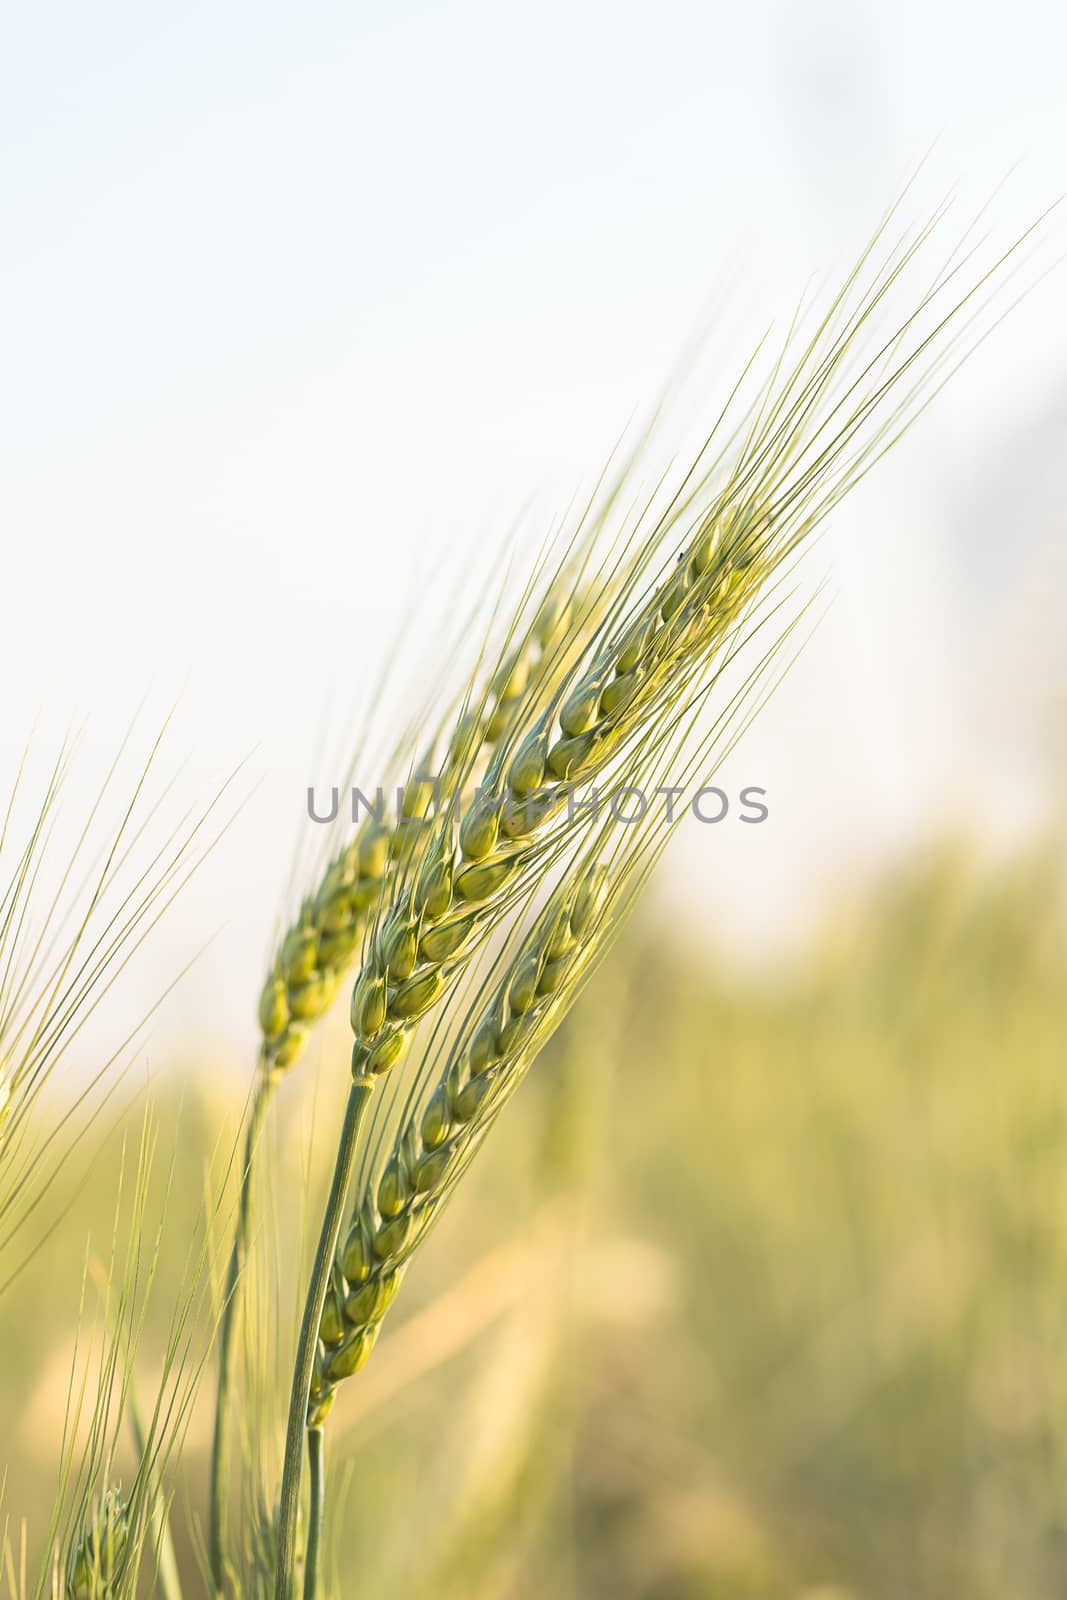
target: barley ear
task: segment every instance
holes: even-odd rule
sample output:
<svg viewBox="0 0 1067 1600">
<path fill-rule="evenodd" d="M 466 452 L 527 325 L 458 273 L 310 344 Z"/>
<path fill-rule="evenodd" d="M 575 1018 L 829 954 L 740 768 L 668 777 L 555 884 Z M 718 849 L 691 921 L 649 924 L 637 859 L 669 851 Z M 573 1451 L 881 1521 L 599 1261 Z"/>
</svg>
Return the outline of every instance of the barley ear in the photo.
<svg viewBox="0 0 1067 1600">
<path fill-rule="evenodd" d="M 66 1589 L 68 1600 L 117 1600 L 122 1593 L 121 1583 L 124 1572 L 129 1533 L 127 1508 L 119 1488 L 115 1487 L 105 1492 L 72 1548 L 67 1570 Z"/>
</svg>

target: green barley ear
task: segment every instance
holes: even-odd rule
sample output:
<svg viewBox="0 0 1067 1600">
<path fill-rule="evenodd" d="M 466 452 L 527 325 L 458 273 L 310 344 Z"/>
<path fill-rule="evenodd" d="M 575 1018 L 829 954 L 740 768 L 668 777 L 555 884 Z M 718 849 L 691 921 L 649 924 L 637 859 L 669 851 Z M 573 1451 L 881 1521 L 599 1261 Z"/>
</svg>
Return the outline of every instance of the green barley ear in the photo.
<svg viewBox="0 0 1067 1600">
<path fill-rule="evenodd" d="M 69 1600 L 117 1600 L 123 1591 L 120 1585 L 124 1571 L 129 1538 L 129 1527 L 127 1507 L 119 1488 L 115 1487 L 105 1492 L 82 1532 L 72 1551 L 67 1570 L 66 1591 Z"/>
<path fill-rule="evenodd" d="M 919 414 L 947 361 L 959 355 L 957 330 L 989 273 L 953 302 L 958 263 L 891 321 L 884 344 L 870 334 L 931 231 L 904 236 L 879 260 L 889 222 L 883 225 L 813 330 L 795 322 L 765 378 L 746 389 L 751 362 L 704 446 L 665 500 L 653 494 L 616 545 L 620 582 L 605 613 L 544 694 L 522 693 L 490 756 L 475 805 L 457 823 L 454 813 L 425 823 L 376 908 L 352 1007 L 352 1081 L 306 1300 L 293 1373 L 285 1451 L 277 1600 L 289 1600 L 304 1426 L 314 1432 L 313 1492 L 321 1502 L 321 1425 L 334 1383 L 361 1362 L 377 1329 L 378 1306 L 364 1284 L 350 1342 L 325 1354 L 319 1325 L 377 1066 L 389 1071 L 422 1018 L 453 997 L 493 929 L 504 927 L 547 883 L 563 858 L 574 860 L 593 825 L 563 801 L 568 789 L 590 790 L 626 769 L 635 781 L 646 778 L 663 741 L 697 714 L 750 625 L 784 580 L 786 569 L 830 512 Z M 456 1127 L 456 1170 L 466 1158 L 462 1127 L 480 1131 L 534 1047 L 552 998 L 581 981 L 580 954 L 573 979 L 550 962 L 570 960 L 557 920 L 516 971 L 484 1020 L 478 1056 L 452 1062 L 432 1120 L 450 1116 Z M 386 1192 L 400 1207 L 387 1221 L 376 1207 L 364 1214 L 381 1283 L 392 1283 L 433 1210 L 412 1200 L 450 1182 L 447 1129 L 429 1151 L 418 1146 L 415 1126 L 404 1131 L 405 1183 Z M 379 928 L 413 910 L 413 885 L 429 855 L 451 861 L 452 903 L 419 912 L 418 959 L 409 977 L 394 985 Z M 566 916 L 579 953 L 599 914 L 592 885 L 583 883 Z M 505 650 L 493 681 L 501 697 L 523 681 Z M 532 785 L 544 798 L 528 821 L 519 819 Z"/>
<path fill-rule="evenodd" d="M 327 1300 L 319 1330 L 319 1357 L 313 1374 L 308 1425 L 320 1428 L 329 1412 L 337 1384 L 358 1371 L 368 1358 L 408 1262 L 449 1194 L 502 1096 L 509 1074 L 514 1077 L 549 1031 L 590 957 L 590 944 L 599 927 L 609 886 L 605 870 L 591 860 L 562 884 L 524 942 L 487 1006 L 448 1060 L 423 1110 L 416 1110 L 403 1127 L 378 1179 L 373 1204 L 363 1203 L 349 1230 L 348 1240 L 335 1265 L 335 1291 Z"/>
<path fill-rule="evenodd" d="M 415 972 L 429 949 L 443 950 L 451 939 L 457 949 L 470 932 L 464 922 L 443 923 L 455 897 L 453 852 L 448 848 L 424 848 L 439 793 L 476 784 L 498 745 L 521 714 L 527 697 L 558 669 L 557 654 L 571 641 L 574 598 L 569 588 L 565 594 L 549 589 L 532 619 L 509 635 L 506 659 L 452 717 L 444 717 L 428 752 L 413 764 L 398 812 L 368 818 L 330 862 L 279 942 L 258 1001 L 259 1070 L 250 1105 L 241 1173 L 238 1217 L 228 1263 L 220 1330 L 219 1370 L 209 1489 L 208 1554 L 214 1593 L 222 1594 L 226 1581 L 227 1508 L 234 1345 L 250 1233 L 256 1147 L 275 1086 L 302 1058 L 314 1028 L 330 1007 L 347 972 L 357 972 L 351 1000 L 354 1029 L 376 1034 L 373 1046 L 363 1053 L 359 1070 L 380 1076 L 396 1066 L 406 1050 L 410 1025 L 435 1002 L 443 980 L 437 970 Z M 378 920 L 374 911 L 390 902 L 394 882 L 408 872 L 414 859 L 419 866 L 410 902 L 397 903 Z M 358 976 L 360 956 L 370 938 L 378 971 L 365 982 Z M 384 992 L 392 984 L 393 1007 L 405 1025 L 382 1029 Z M 424 925 L 437 932 L 425 943 L 421 937 Z M 438 765 L 432 751 L 440 747 L 445 753 Z"/>
<path fill-rule="evenodd" d="M 371 1354 L 384 1318 L 407 1269 L 495 1121 L 617 935 L 628 910 L 681 818 L 662 813 L 631 827 L 608 816 L 581 852 L 566 860 L 555 886 L 529 929 L 506 943 L 491 983 L 485 983 L 449 1046 L 430 1051 L 377 1172 L 361 1175 L 354 1214 L 344 1244 L 336 1255 L 331 1290 L 321 1320 L 307 1416 L 308 1427 L 322 1428 L 339 1384 L 359 1370 Z M 643 778 L 650 787 L 707 778 L 711 758 L 723 758 L 754 712 L 795 628 L 790 623 L 758 660 L 723 715 L 702 732 L 695 719 L 686 719 L 633 755 L 619 775 L 621 785 Z"/>
<path fill-rule="evenodd" d="M 390 886 L 405 855 L 427 836 L 428 818 L 438 798 L 458 786 L 476 786 L 493 753 L 520 716 L 531 693 L 545 682 L 556 654 L 572 639 L 575 614 L 591 615 L 591 600 L 556 588 L 551 589 L 529 624 L 516 630 L 498 667 L 489 669 L 487 686 L 472 693 L 448 729 L 447 721 L 431 744 L 445 748 L 440 763 L 428 752 L 411 768 L 399 816 L 366 819 L 351 840 L 334 856 L 279 943 L 258 1001 L 262 1070 L 270 1078 L 289 1072 L 305 1051 L 312 1028 L 329 1009 L 344 975 L 356 966 L 378 904 L 388 902 Z M 452 854 L 441 849 L 426 865 L 416 896 L 419 908 L 437 920 L 452 902 Z"/>
</svg>

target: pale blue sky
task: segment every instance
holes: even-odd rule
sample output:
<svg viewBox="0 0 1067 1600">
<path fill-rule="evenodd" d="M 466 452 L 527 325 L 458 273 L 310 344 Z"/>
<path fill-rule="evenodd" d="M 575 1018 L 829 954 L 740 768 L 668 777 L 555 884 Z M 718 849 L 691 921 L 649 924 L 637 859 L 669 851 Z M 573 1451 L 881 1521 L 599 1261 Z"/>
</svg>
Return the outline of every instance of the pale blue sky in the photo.
<svg viewBox="0 0 1067 1600">
<path fill-rule="evenodd" d="M 487 563 L 510 516 L 538 491 L 547 509 L 595 467 L 629 413 L 649 399 L 727 272 L 740 273 L 754 313 L 783 307 L 813 274 L 847 261 L 917 157 L 937 141 L 920 206 L 955 184 L 973 207 L 1019 162 L 992 215 L 1005 239 L 1067 185 L 1067 25 L 1054 5 L 782 4 L 301 5 L 56 5 L 8 8 L 0 51 L 0 162 L 4 586 L 2 756 L 7 764 L 40 705 L 56 725 L 78 706 L 107 741 L 150 685 L 161 701 L 184 683 L 183 737 L 197 749 L 190 783 L 254 746 L 264 788 L 192 917 L 239 889 L 249 909 L 204 996 L 241 1017 L 278 883 L 261 866 L 280 834 L 287 861 L 325 688 L 364 676 L 396 633 L 397 591 L 476 538 Z M 723 843 L 706 870 L 742 900 L 805 905 L 824 874 L 911 836 L 952 774 L 993 778 L 995 755 L 965 727 L 974 647 L 957 597 L 961 548 L 990 536 L 968 495 L 1006 447 L 1000 494 L 1026 438 L 1062 412 L 1067 373 L 1067 290 L 1062 271 L 1016 315 L 830 542 L 836 598 L 831 617 L 751 757 L 779 774 L 781 826 L 741 859 Z M 1054 489 L 1028 521 L 1026 482 L 1007 560 L 1014 566 L 1065 528 Z M 1013 635 L 982 668 L 1002 685 L 1017 656 Z M 858 827 L 827 831 L 831 790 Z"/>
</svg>

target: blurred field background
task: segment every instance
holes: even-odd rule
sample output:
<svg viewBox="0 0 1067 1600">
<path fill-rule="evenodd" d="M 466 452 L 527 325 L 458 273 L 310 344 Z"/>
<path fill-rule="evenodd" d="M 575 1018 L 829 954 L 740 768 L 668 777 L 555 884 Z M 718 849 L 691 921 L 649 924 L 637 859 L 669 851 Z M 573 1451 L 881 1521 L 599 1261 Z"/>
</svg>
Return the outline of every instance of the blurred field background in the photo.
<svg viewBox="0 0 1067 1600">
<path fill-rule="evenodd" d="M 1046 1600 L 1060 1594 L 1067 1551 L 1067 992 L 1062 849 L 1060 841 L 991 866 L 962 844 L 945 844 L 877 888 L 829 903 L 804 957 L 754 976 L 655 913 L 633 927 L 517 1100 L 406 1284 L 371 1363 L 339 1398 L 331 1447 L 347 1498 L 332 1554 L 336 1567 L 360 1572 L 360 1592 L 388 1597 L 632 1597 L 643 1600 L 988 1596 Z M 114 1142 L 46 1256 L 71 1263 L 72 1281 L 32 1267 L 6 1300 L 2 1389 L 10 1516 L 47 1503 L 72 1349 L 72 1308 L 87 1229 L 108 1236 L 118 1155 Z M 138 1366 L 150 1386 L 153 1342 L 167 1324 L 179 1251 L 199 1208 L 220 1125 L 236 1125 L 238 1076 L 217 1062 L 181 1063 L 163 1086 L 165 1126 L 183 1101 L 156 1313 Z M 330 1042 L 320 1051 L 318 1087 L 289 1085 L 277 1126 L 279 1212 L 289 1225 L 306 1169 L 306 1119 L 329 1120 Z M 183 1562 L 194 1563 L 208 1439 L 208 1412 L 194 1418 L 175 1500 Z"/>
</svg>

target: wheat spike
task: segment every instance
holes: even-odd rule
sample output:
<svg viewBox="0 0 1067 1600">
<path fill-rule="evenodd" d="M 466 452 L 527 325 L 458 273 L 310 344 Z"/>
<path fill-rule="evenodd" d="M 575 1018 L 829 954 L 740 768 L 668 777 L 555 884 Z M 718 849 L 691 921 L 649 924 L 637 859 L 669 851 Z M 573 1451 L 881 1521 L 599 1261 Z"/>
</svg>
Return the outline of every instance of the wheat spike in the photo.
<svg viewBox="0 0 1067 1600">
<path fill-rule="evenodd" d="M 66 1585 L 68 1600 L 117 1600 L 122 1591 L 121 1585 L 129 1534 L 127 1509 L 119 1488 L 111 1488 L 104 1493 L 73 1548 L 68 1565 Z"/>
<path fill-rule="evenodd" d="M 208 1553 L 215 1595 L 223 1595 L 226 1586 L 227 1496 L 234 1345 L 250 1231 L 256 1147 L 275 1086 L 303 1055 L 313 1026 L 328 1009 L 346 969 L 354 963 L 374 907 L 387 894 L 399 866 L 431 824 L 426 814 L 447 785 L 477 775 L 515 717 L 531 680 L 547 680 L 555 668 L 558 644 L 571 636 L 572 600 L 557 590 L 548 592 L 537 612 L 479 698 L 463 710 L 451 730 L 442 764 L 436 770 L 425 757 L 402 792 L 393 822 L 369 818 L 327 868 L 322 879 L 282 939 L 259 1001 L 260 1069 L 250 1106 L 239 1186 L 238 1218 L 230 1250 L 219 1336 L 219 1364 L 209 1488 Z"/>
<path fill-rule="evenodd" d="M 416 1224 L 417 1177 L 432 1184 L 436 1158 L 419 1131 L 381 1177 L 372 1215 L 361 1218 L 337 1277 L 336 1248 L 363 1119 L 376 1082 L 400 1062 L 421 1019 L 447 1002 L 490 931 L 536 893 L 562 854 L 575 849 L 587 823 L 569 804 L 574 787 L 605 780 L 628 755 L 656 745 L 668 729 L 692 715 L 717 667 L 790 557 L 922 409 L 942 365 L 957 354 L 955 337 L 941 338 L 990 274 L 943 312 L 938 304 L 960 266 L 947 267 L 869 359 L 857 358 L 855 347 L 896 282 L 929 236 L 929 227 L 872 265 L 880 230 L 809 339 L 791 327 L 777 364 L 738 420 L 717 462 L 700 452 L 666 509 L 636 525 L 618 596 L 560 681 L 526 694 L 493 754 L 473 803 L 453 807 L 421 834 L 398 866 L 368 928 L 363 966 L 351 993 L 352 1082 L 302 1320 L 292 1381 L 282 1485 L 276 1600 L 290 1600 L 303 1430 L 313 1422 L 313 1495 L 322 1497 L 321 1421 L 331 1385 L 366 1358 Z M 497 1060 L 508 1028 L 522 1040 L 523 999 L 536 1000 L 545 967 L 513 973 L 506 1018 L 486 1032 L 487 1060 Z M 482 1092 L 468 1055 L 465 1080 L 440 1114 L 444 1128 Z M 937 304 L 932 331 L 915 324 Z"/>
<path fill-rule="evenodd" d="M 283 936 L 258 1004 L 264 1071 L 282 1074 L 296 1063 L 305 1050 L 311 1026 L 327 1012 L 343 976 L 356 959 L 375 906 L 387 891 L 394 862 L 428 828 L 427 812 L 461 772 L 474 775 L 500 741 L 519 708 L 530 681 L 542 672 L 573 617 L 569 601 L 551 593 L 523 639 L 501 664 L 476 708 L 461 715 L 452 733 L 443 764 L 435 770 L 427 759 L 418 765 L 404 789 L 400 814 L 391 822 L 368 818 L 350 841 L 329 864 L 315 892 L 303 901 L 299 915 Z"/>
<path fill-rule="evenodd" d="M 424 1109 L 407 1123 L 373 1193 L 353 1220 L 335 1266 L 334 1281 L 320 1324 L 320 1348 L 313 1384 L 308 1426 L 319 1427 L 329 1409 L 336 1384 L 356 1371 L 369 1356 L 383 1318 L 396 1293 L 409 1258 L 451 1188 L 454 1178 L 499 1103 L 507 1079 L 516 1075 L 541 1045 L 580 975 L 598 924 L 605 885 L 603 869 L 591 866 L 558 890 L 462 1048 L 455 1053 Z"/>
</svg>

